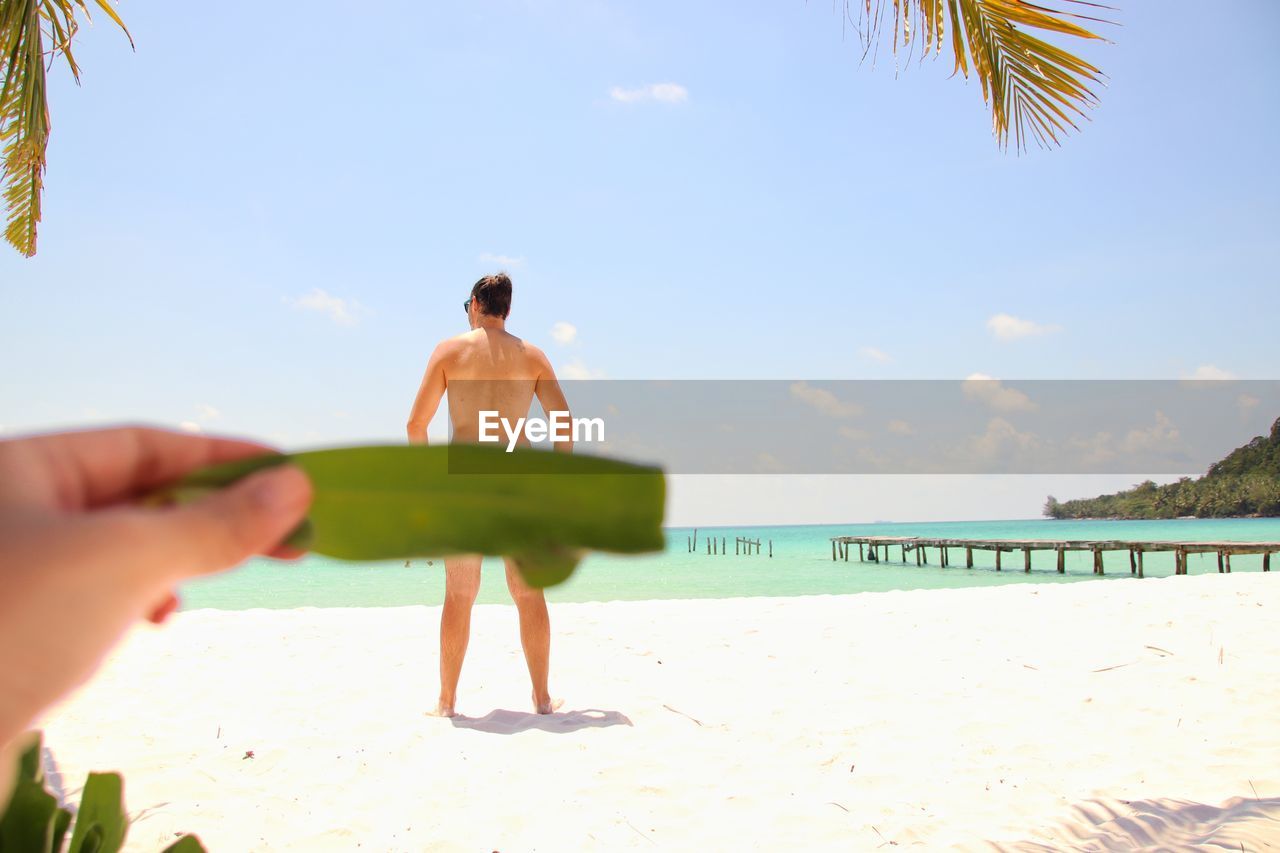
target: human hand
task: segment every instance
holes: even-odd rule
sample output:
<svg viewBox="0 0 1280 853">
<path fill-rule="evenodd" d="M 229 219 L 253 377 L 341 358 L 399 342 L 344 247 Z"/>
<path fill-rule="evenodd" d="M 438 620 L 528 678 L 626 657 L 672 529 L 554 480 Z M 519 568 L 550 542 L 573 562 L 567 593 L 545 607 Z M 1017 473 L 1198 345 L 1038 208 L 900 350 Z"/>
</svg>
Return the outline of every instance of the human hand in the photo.
<svg viewBox="0 0 1280 853">
<path fill-rule="evenodd" d="M 89 677 L 111 647 L 135 621 L 145 617 L 159 622 L 178 604 L 171 591 L 183 579 L 228 568 L 259 552 L 282 557 L 300 556 L 277 546 L 303 518 L 311 500 L 311 486 L 302 471 L 286 465 L 260 471 L 191 505 L 148 509 L 135 500 L 201 466 L 271 452 L 257 444 L 137 428 L 126 428 L 42 436 L 0 442 L 0 748 L 12 741 L 38 714 Z"/>
</svg>

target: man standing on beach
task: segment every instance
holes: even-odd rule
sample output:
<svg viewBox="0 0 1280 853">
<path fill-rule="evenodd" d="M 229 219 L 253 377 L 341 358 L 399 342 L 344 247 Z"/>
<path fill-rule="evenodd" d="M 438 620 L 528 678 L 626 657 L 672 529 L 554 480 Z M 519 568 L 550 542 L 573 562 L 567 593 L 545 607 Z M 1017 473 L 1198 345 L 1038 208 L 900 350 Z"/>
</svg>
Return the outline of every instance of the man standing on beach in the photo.
<svg viewBox="0 0 1280 853">
<path fill-rule="evenodd" d="M 442 341 L 431 355 L 407 425 L 409 442 L 426 444 L 428 427 L 445 392 L 449 390 L 449 413 L 455 442 L 479 442 L 481 412 L 496 412 L 504 422 L 514 423 L 527 416 L 535 394 L 549 419 L 552 412 L 568 412 L 567 400 L 543 351 L 506 331 L 505 322 L 510 310 L 512 282 L 504 272 L 479 279 L 464 305 L 471 331 Z M 479 590 L 482 558 L 479 554 L 446 557 L 446 592 L 440 627 L 440 692 L 436 715 L 450 717 L 455 715 L 456 691 L 469 638 L 471 610 Z M 521 640 L 533 688 L 533 705 L 538 714 L 549 714 L 557 707 L 548 690 L 550 624 L 543 592 L 526 584 L 510 558 L 505 558 L 506 580 L 519 614 Z M 557 451 L 572 452 L 572 439 L 553 444 Z M 527 437 L 521 434 L 518 444 L 529 445 Z"/>
</svg>

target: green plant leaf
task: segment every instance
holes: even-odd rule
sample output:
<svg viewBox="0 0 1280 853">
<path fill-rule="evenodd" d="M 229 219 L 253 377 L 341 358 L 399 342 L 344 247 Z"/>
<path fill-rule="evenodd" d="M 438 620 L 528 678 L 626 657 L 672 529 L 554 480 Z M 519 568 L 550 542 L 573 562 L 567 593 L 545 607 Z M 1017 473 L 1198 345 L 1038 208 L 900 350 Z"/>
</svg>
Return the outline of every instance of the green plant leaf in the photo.
<svg viewBox="0 0 1280 853">
<path fill-rule="evenodd" d="M 43 783 L 43 773 L 41 767 L 40 757 L 43 743 L 43 735 L 41 731 L 34 731 L 27 734 L 27 744 L 23 748 L 20 756 L 18 772 L 20 778 L 39 783 Z"/>
<path fill-rule="evenodd" d="M 127 832 L 128 821 L 124 806 L 122 777 L 117 773 L 90 773 L 86 782 L 77 814 L 68 853 L 117 853 L 122 846 Z"/>
<path fill-rule="evenodd" d="M 163 853 L 208 853 L 196 836 L 190 835 L 185 835 L 177 841 L 164 849 Z"/>
<path fill-rule="evenodd" d="M 64 808 L 59 808 L 54 820 L 53 832 L 48 853 L 59 853 L 62 849 L 64 839 L 73 817 L 70 811 Z"/>
<path fill-rule="evenodd" d="M 542 588 L 568 579 L 586 549 L 635 554 L 663 549 L 662 524 L 666 482 L 660 469 L 591 456 L 527 449 L 506 453 L 502 448 L 477 445 L 425 446 L 396 445 L 343 448 L 286 455 L 269 455 L 215 466 L 195 472 L 156 498 L 188 502 L 262 468 L 289 462 L 304 470 L 313 484 L 314 500 L 304 529 L 291 538 L 292 544 L 341 559 L 368 561 L 473 553 L 512 556 L 528 584 Z"/>
<path fill-rule="evenodd" d="M 13 792 L 3 814 L 0 818 L 0 850 L 4 853 L 49 853 L 54 850 L 53 844 L 61 812 L 56 800 L 40 783 L 24 776 L 19 778 L 15 783 Z"/>
</svg>

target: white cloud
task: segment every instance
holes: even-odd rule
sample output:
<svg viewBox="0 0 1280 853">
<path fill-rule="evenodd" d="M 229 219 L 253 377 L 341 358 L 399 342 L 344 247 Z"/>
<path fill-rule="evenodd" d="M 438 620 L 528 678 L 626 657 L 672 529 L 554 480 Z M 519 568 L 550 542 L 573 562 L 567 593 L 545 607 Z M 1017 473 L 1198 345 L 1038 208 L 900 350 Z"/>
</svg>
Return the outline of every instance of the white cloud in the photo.
<svg viewBox="0 0 1280 853">
<path fill-rule="evenodd" d="M 1155 424 L 1146 428 L 1136 428 L 1129 431 L 1121 445 L 1122 450 L 1128 453 L 1136 453 L 1157 450 L 1169 449 L 1176 446 L 1179 436 L 1179 430 L 1163 412 L 1155 411 Z"/>
<path fill-rule="evenodd" d="M 1035 450 L 1040 445 L 1037 437 L 1033 433 L 1019 431 L 1008 421 L 1002 418 L 995 418 L 990 420 L 984 433 L 969 439 L 965 452 L 969 457 L 988 462 L 1001 460 L 1010 461 L 1019 458 L 1024 458 L 1027 453 Z"/>
<path fill-rule="evenodd" d="M 332 295 L 319 287 L 299 298 L 285 297 L 284 302 L 298 310 L 311 311 L 327 315 L 334 322 L 339 325 L 352 326 L 359 322 L 359 317 L 368 312 L 359 302 Z"/>
<path fill-rule="evenodd" d="M 1034 411 L 1037 407 L 1026 394 L 1003 385 L 999 380 L 981 373 L 973 373 L 962 382 L 962 390 L 966 397 L 982 402 L 999 411 L 1009 412 L 1016 411 Z"/>
<path fill-rule="evenodd" d="M 765 473 L 784 473 L 788 470 L 786 466 L 772 454 L 765 452 L 760 452 L 755 459 L 755 468 L 758 472 Z"/>
<path fill-rule="evenodd" d="M 838 433 L 843 437 L 852 441 L 864 441 L 870 438 L 870 434 L 864 430 L 848 426 L 839 426 Z"/>
<path fill-rule="evenodd" d="M 790 392 L 793 397 L 811 406 L 826 415 L 837 418 L 851 418 L 860 415 L 863 407 L 854 404 L 841 401 L 832 393 L 823 389 L 811 387 L 804 381 L 793 383 L 790 387 Z"/>
<path fill-rule="evenodd" d="M 863 358 L 879 363 L 887 363 L 892 361 L 892 357 L 883 351 L 875 347 L 869 346 L 863 346 L 858 351 Z"/>
<path fill-rule="evenodd" d="M 688 100 L 688 91 L 684 86 L 673 83 L 648 84 L 631 90 L 620 87 L 613 87 L 610 92 L 610 96 L 613 100 L 625 103 L 652 101 L 667 103 L 682 103 Z"/>
<path fill-rule="evenodd" d="M 1088 438 L 1072 437 L 1067 443 L 1067 447 L 1079 452 L 1079 464 L 1088 467 L 1105 464 L 1124 454 L 1137 455 L 1174 451 L 1180 449 L 1180 432 L 1167 415 L 1157 409 L 1154 414 L 1154 422 L 1151 426 L 1131 428 L 1123 437 L 1118 439 L 1109 432 L 1101 431 Z"/>
<path fill-rule="evenodd" d="M 179 423 L 179 428 L 183 431 L 195 434 L 198 434 L 202 432 L 200 425 L 192 421 L 183 421 Z"/>
<path fill-rule="evenodd" d="M 577 337 L 577 327 L 567 322 L 561 321 L 554 324 L 550 333 L 552 338 L 558 343 L 562 345 L 569 345 L 576 341 Z"/>
<path fill-rule="evenodd" d="M 1187 380 L 1202 381 L 1235 380 L 1237 377 L 1230 372 L 1209 364 L 1205 364 L 1199 366 L 1191 373 L 1182 377 Z"/>
<path fill-rule="evenodd" d="M 199 421 L 206 422 L 215 420 L 221 417 L 221 412 L 212 405 L 206 403 L 198 405 L 197 409 L 199 413 Z"/>
<path fill-rule="evenodd" d="M 478 259 L 480 263 L 511 269 L 518 269 L 523 267 L 525 263 L 524 257 L 511 256 L 486 252 L 479 255 Z"/>
<path fill-rule="evenodd" d="M 887 425 L 888 431 L 899 435 L 913 435 L 915 431 L 911 424 L 902 420 L 890 420 Z"/>
<path fill-rule="evenodd" d="M 999 340 L 1008 341 L 1038 336 L 1060 331 L 1061 327 L 1057 325 L 1045 325 L 1004 313 L 1000 313 L 989 318 L 986 325 L 989 331 Z"/>
<path fill-rule="evenodd" d="M 560 377 L 573 380 L 600 379 L 605 377 L 604 371 L 587 367 L 580 359 L 577 359 L 562 366 L 560 370 Z"/>
<path fill-rule="evenodd" d="M 1248 411 L 1257 407 L 1261 402 L 1259 398 L 1255 396 L 1247 394 L 1241 394 L 1237 399 L 1237 406 L 1243 411 Z"/>
</svg>

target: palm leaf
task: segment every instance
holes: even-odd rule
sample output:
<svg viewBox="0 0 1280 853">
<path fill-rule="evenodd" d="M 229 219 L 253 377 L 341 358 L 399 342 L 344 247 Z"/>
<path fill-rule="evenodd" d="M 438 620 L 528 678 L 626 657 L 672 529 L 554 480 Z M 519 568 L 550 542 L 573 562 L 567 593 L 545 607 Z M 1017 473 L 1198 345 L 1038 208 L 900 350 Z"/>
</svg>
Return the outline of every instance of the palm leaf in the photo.
<svg viewBox="0 0 1280 853">
<path fill-rule="evenodd" d="M 202 469 L 148 499 L 151 503 L 189 502 L 262 468 L 289 462 L 307 472 L 315 495 L 307 520 L 290 541 L 313 552 L 348 560 L 369 561 L 474 553 L 511 556 L 528 584 L 539 588 L 567 580 L 587 549 L 629 554 L 661 550 L 665 545 L 661 527 L 665 502 L 665 480 L 661 470 L 598 457 L 524 448 L 508 454 L 500 448 L 478 445 L 353 447 L 257 457 Z"/>
<path fill-rule="evenodd" d="M 49 63 L 61 55 L 78 84 L 80 72 L 71 47 L 79 28 L 77 11 L 89 19 L 87 0 L 0 0 L 0 195 L 3 199 L 6 222 L 4 232 L 5 240 L 27 257 L 35 255 L 48 143 L 51 127 L 47 99 L 46 71 Z M 107 0 L 95 0 L 96 4 L 129 35 L 122 21 Z"/>
<path fill-rule="evenodd" d="M 1000 145 L 1006 146 L 1012 134 L 1016 150 L 1023 150 L 1029 140 L 1043 146 L 1059 144 L 1067 132 L 1079 129 L 1078 119 L 1088 118 L 1086 111 L 1098 103 L 1094 88 L 1104 79 L 1100 69 L 1030 31 L 1085 40 L 1102 39 L 1080 22 L 1111 23 L 1086 12 L 1111 8 L 1082 0 L 1057 0 L 1064 8 L 1057 9 L 1021 0 L 860 0 L 860 32 L 868 52 L 882 38 L 886 3 L 893 3 L 890 39 L 893 52 L 914 50 L 919 44 L 921 58 L 943 54 L 948 25 L 955 72 L 968 77 L 972 68 L 992 114 L 993 131 Z M 857 0 L 845 0 L 846 16 Z"/>
</svg>

